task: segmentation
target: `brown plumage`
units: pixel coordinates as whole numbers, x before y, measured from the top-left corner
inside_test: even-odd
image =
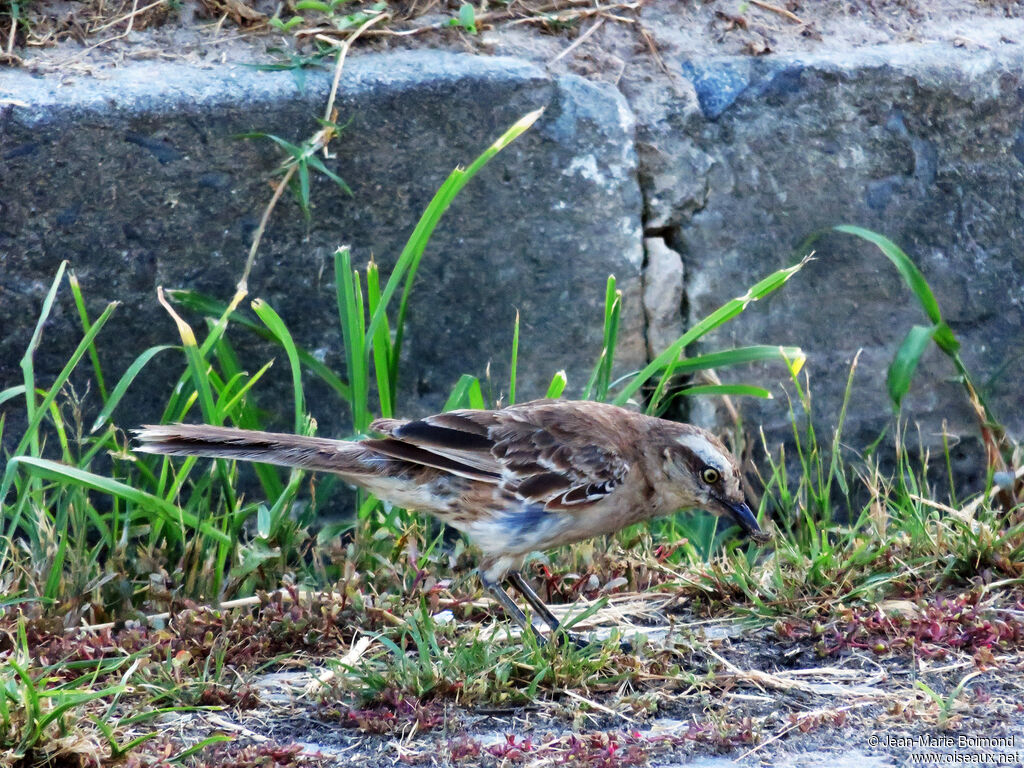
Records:
[[[617,531],[627,525],[688,508],[699,508],[731,519],[758,542],[767,539],[744,499],[737,464],[722,443],[710,433],[695,426],[666,421],[596,402],[539,400],[496,410],[459,410],[410,421],[379,419],[370,426],[383,438],[345,441],[199,425],[147,426],[137,432],[139,452],[227,458],[333,472],[395,505],[428,512],[465,533],[484,553],[478,568],[483,584],[524,628],[529,621],[500,585],[506,579],[554,630],[558,622],[518,572],[527,553]]]

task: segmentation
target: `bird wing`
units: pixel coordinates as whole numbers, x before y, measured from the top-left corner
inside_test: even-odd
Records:
[[[501,480],[502,468],[492,453],[493,442],[489,435],[489,427],[494,421],[494,411],[479,411],[464,410],[448,412],[412,421],[380,419],[371,423],[371,429],[387,435],[387,439],[362,441],[365,445],[386,455],[435,467],[461,476],[493,482]]]
[[[547,401],[536,401],[496,411],[470,410],[453,411],[414,421],[378,420],[370,427],[387,435],[385,440],[363,441],[368,447],[390,456],[434,467],[458,475],[496,484],[504,491],[525,501],[540,504],[548,511],[580,509],[604,498],[624,480],[630,469],[628,461],[614,448],[614,424],[606,424],[602,407],[597,404],[572,404]]]
[[[489,433],[495,443],[492,452],[502,465],[502,485],[525,500],[543,504],[546,510],[573,510],[600,501],[622,483],[630,469],[629,463],[615,447],[615,434],[604,421],[605,412],[596,404],[558,404],[543,401],[499,411],[500,421]]]

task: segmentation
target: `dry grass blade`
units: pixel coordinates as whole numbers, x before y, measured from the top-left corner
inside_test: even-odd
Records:
[[[886,679],[884,673],[878,673],[866,679],[862,684],[846,686],[833,682],[808,682],[800,678],[811,676],[842,679],[863,678],[863,672],[858,670],[846,670],[833,667],[821,667],[796,670],[788,670],[771,673],[760,670],[743,670],[717,653],[712,648],[708,647],[703,650],[717,660],[728,670],[728,674],[717,674],[716,679],[748,683],[762,690],[771,689],[787,692],[796,691],[823,696],[865,696],[879,698],[890,697],[891,693],[872,686]]]
[[[604,18],[599,18],[587,31],[583,33],[574,41],[549,61],[546,66],[551,67],[589,39],[603,24],[605,20]]]
[[[154,0],[156,1],[140,8],[134,6],[130,12],[91,29],[90,32],[95,33],[117,25],[124,21],[129,21],[129,29],[130,31],[136,17],[152,9],[164,4],[167,0]]]
[[[622,719],[634,725],[637,721],[621,712],[619,712],[591,699],[585,697],[570,689],[562,689],[562,693],[597,710]]]
[[[769,738],[735,758],[734,763],[739,763],[751,755],[761,750],[770,744],[778,740],[788,733],[800,727],[803,722],[812,721],[819,718],[853,710],[862,707],[867,706],[872,702],[863,702],[855,704],[836,708],[824,708],[802,713],[796,717],[794,721],[783,727]]]
[[[796,24],[803,25],[807,24],[802,19],[787,9],[771,4],[762,0],[750,0],[751,4],[762,9],[781,16]]]
[[[364,635],[354,642],[348,652],[337,661],[338,665],[343,668],[353,667],[371,647],[372,641],[370,637]],[[327,670],[320,674],[314,674],[313,678],[305,687],[303,693],[309,697],[315,697],[335,679],[336,673],[332,670]]]
[[[332,122],[336,120],[334,106],[344,64],[349,50],[354,42],[373,25],[386,18],[391,18],[390,14],[384,13],[369,18],[341,43],[333,38],[320,34],[316,34],[316,39],[338,48],[337,58],[330,92],[324,114],[324,120]],[[323,146],[324,155],[327,156],[327,146],[326,141]]]

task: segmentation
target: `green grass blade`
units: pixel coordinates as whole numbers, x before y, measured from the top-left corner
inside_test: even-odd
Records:
[[[933,336],[934,328],[914,325],[909,331],[900,346],[889,367],[887,375],[887,389],[894,406],[898,410],[901,405],[903,397],[907,394],[915,371],[926,346]]]
[[[951,328],[944,321],[934,325],[932,337],[941,350],[954,359],[959,351],[961,346],[959,341],[955,336]]]
[[[61,536],[57,549],[49,565],[49,570],[43,592],[44,599],[48,601],[55,601],[60,591],[60,584],[63,576],[67,553],[67,549],[70,536]],[[68,511],[67,505],[62,504],[57,513],[54,525],[55,530],[65,531],[69,528],[67,519]]]
[[[772,394],[768,390],[758,386],[738,384],[716,384],[712,385],[699,385],[682,389],[677,393],[682,396],[701,395],[713,395],[718,396],[725,395],[746,396],[764,399],[772,399]]]
[[[251,305],[253,310],[264,323],[285,350],[291,370],[294,400],[295,423],[294,427],[297,434],[303,434],[305,427],[305,411],[304,394],[301,376],[301,366],[299,361],[297,349],[291,335],[282,319],[272,307],[261,299],[255,299]]]
[[[104,311],[83,337],[63,368],[36,408],[33,409],[25,434],[15,449],[14,454],[19,455],[23,453],[30,444],[33,448],[33,453],[39,453],[36,449],[38,429],[43,417],[62,389],[73,371],[109,318],[118,305],[115,301],[108,305]],[[0,499],[4,498],[8,489],[5,485],[0,491]],[[34,401],[34,397],[27,397],[25,402]]]
[[[106,401],[103,408],[90,429],[90,433],[94,433],[105,425],[125,394],[131,384],[147,364],[158,354],[163,351],[180,348],[173,345],[162,345],[148,348],[135,359],[115,386]]]
[[[200,752],[207,747],[218,743],[229,742],[232,740],[229,736],[222,734],[214,734],[202,740],[169,759],[171,763],[183,764],[192,757]]]
[[[300,205],[308,218],[310,207],[310,177],[308,165],[306,161],[302,160],[297,163],[297,169],[299,181],[299,189]]]
[[[59,286],[68,265],[68,261],[62,261],[58,269],[57,273],[43,302],[42,308],[28,346],[20,363],[23,373],[23,380],[26,405],[26,417],[30,424],[36,418],[36,391],[34,367],[34,355],[41,343],[44,326],[50,315]],[[38,436],[33,428],[26,431],[33,454],[38,454],[39,450]],[[0,499],[4,498],[6,489],[0,495]],[[45,407],[40,410],[45,413]]]
[[[194,384],[203,417],[207,423],[216,424],[221,423],[216,414],[216,409],[210,377],[210,369],[209,365],[200,351],[194,337],[188,342],[183,338],[183,347],[191,377]]]
[[[835,231],[856,236],[877,246],[898,270],[907,285],[915,295],[926,314],[935,325],[942,322],[941,313],[936,299],[923,275],[910,258],[894,243],[882,235],[867,229],[852,225],[842,225],[834,227]]]
[[[200,401],[204,409],[204,416],[210,424],[214,417],[212,392],[209,379],[211,369],[205,362],[207,357],[219,342],[227,329],[228,319],[247,294],[243,291],[236,291],[231,301],[209,329],[206,337],[198,349],[198,355],[189,352],[189,344],[185,343],[184,348],[189,365],[179,378],[161,419],[161,423],[182,420],[196,401]],[[166,294],[161,287],[158,291],[158,299],[174,320],[183,341],[190,340],[193,347],[196,343],[195,337],[190,327],[180,318],[167,301]],[[195,388],[191,391],[185,386],[191,377]],[[206,408],[212,409],[207,415]]]
[[[662,376],[652,402],[656,402],[679,362],[680,355],[686,347],[712,330],[722,325],[741,313],[752,303],[770,294],[782,286],[809,261],[805,258],[795,265],[777,270],[758,282],[743,295],[727,302],[703,319],[681,336],[637,374],[623,389],[613,401],[615,405],[623,405],[655,374],[662,370]]]
[[[83,332],[87,333],[91,326],[84,300],[76,275],[72,271],[69,275],[69,283],[82,326]],[[95,343],[89,346],[89,354],[101,399],[105,403],[107,399],[107,390]]]
[[[170,523],[196,530],[220,543],[231,543],[231,538],[207,522],[202,522],[194,515],[160,498],[109,477],[105,477],[83,470],[45,459],[26,456],[15,456],[8,464],[8,473],[19,467],[24,467],[37,476],[68,483],[116,497],[154,511]]]
[[[614,352],[616,348],[622,303],[622,292],[617,289],[615,275],[609,275],[606,286],[606,307],[604,327],[604,349],[608,352],[601,357],[600,375],[597,382],[598,386],[597,399],[603,401],[607,399],[607,394],[611,379],[612,370],[614,363]]]
[[[187,370],[182,379],[187,375],[191,378],[198,400],[204,420],[211,424],[220,424],[217,418],[210,376],[210,367],[205,358],[206,353],[214,344],[216,327],[209,333],[202,349],[198,345],[194,331],[188,323],[175,312],[168,302],[161,288],[158,288],[158,300],[174,321],[180,338],[187,363]]]
[[[719,369],[757,362],[781,361],[799,373],[806,361],[806,355],[800,347],[790,346],[755,345],[714,352],[681,359],[674,366],[674,374],[679,375],[701,370]],[[638,374],[634,371],[623,376],[610,384],[609,388],[614,389]],[[657,374],[663,373],[663,369],[655,372]]]
[[[509,405],[515,404],[516,400],[517,367],[518,359],[520,324],[520,315],[517,308],[515,317],[510,364],[510,369],[509,392],[508,399]]]
[[[24,394],[25,392],[25,385],[16,385],[16,386],[8,388],[0,392],[0,407],[9,400],[13,399]]]
[[[778,360],[783,362],[796,364],[798,372],[807,358],[801,347],[788,346],[754,345],[704,354],[682,360],[675,365],[675,373],[687,373],[698,370],[716,369],[758,362]]]
[[[547,391],[545,397],[554,399],[561,396],[567,384],[567,376],[565,370],[559,370],[553,377],[550,383]]]
[[[443,411],[447,411],[465,407],[473,409],[484,409],[484,402],[480,382],[478,378],[468,374],[463,374],[456,384],[443,407]]]
[[[349,247],[345,246],[335,252],[335,273],[336,297],[341,325],[349,382],[354,431],[361,433],[369,424],[368,405],[369,378],[368,373],[369,360],[366,348],[366,340],[376,332],[367,333],[361,291],[357,291],[357,275],[351,264],[351,255]]]
[[[248,378],[244,384],[227,400],[218,404],[219,411],[226,415],[230,415],[242,399],[272,366],[274,361],[270,360],[254,374]]]
[[[355,196],[351,189],[343,179],[324,165],[320,158],[315,155],[310,155],[307,159],[308,164],[315,168],[315,169],[329,178],[347,194],[350,196]]]
[[[601,353],[584,390],[583,400],[595,399],[601,401],[605,400],[610,383],[614,352],[617,341],[619,318],[621,307],[622,293],[616,289],[616,279],[614,275],[609,275],[606,285],[605,310],[603,327],[604,331]]]
[[[938,303],[922,273],[908,256],[889,239],[870,230],[850,225],[843,225],[833,228],[838,232],[853,235],[876,245],[898,270],[933,325],[930,330],[931,336],[943,352],[951,359],[974,406],[984,413],[981,426],[983,434],[992,434],[995,442],[1001,445],[1001,449],[1006,455],[1012,452],[1012,446],[1007,442],[1005,429],[993,413],[959,354],[960,344],[947,324],[943,321]],[[911,364],[916,345],[921,344],[923,349],[922,331],[912,329],[897,354],[890,369],[890,397],[905,394],[904,385],[909,388],[909,379],[903,382],[903,377],[914,373],[916,362]]]
[[[379,307],[371,317],[367,332],[368,337],[373,338],[384,321],[386,311],[391,299],[404,279],[404,287],[395,329],[396,336],[392,354],[394,360],[399,360],[407,305],[418,265],[432,234],[443,214],[460,191],[487,162],[529,128],[542,114],[543,110],[537,110],[526,115],[511,126],[466,169],[455,169],[437,191],[419,220],[404,248],[382,293]]]
[[[394,416],[394,405],[397,393],[396,386],[398,361],[392,358],[391,330],[385,314],[385,320],[371,341],[381,416],[389,418]],[[379,274],[379,270],[375,262],[371,261],[367,266],[366,274],[367,294],[367,309],[371,316],[380,304],[381,296]]]

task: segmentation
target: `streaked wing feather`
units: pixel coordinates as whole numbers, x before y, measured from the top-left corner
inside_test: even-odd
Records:
[[[499,473],[486,471],[459,461],[444,454],[424,449],[415,444],[398,439],[383,439],[381,440],[365,440],[360,444],[380,454],[415,464],[436,468],[459,476],[491,483],[497,482],[501,477]]]
[[[493,452],[505,469],[503,484],[525,499],[544,503],[547,510],[571,510],[603,499],[622,482],[629,470],[629,464],[611,448],[594,444],[595,435],[586,436],[581,440],[578,431],[560,429],[557,423],[544,423],[544,418],[529,418],[533,413],[525,410],[502,419],[500,425],[490,431],[495,443]]]
[[[405,422],[392,419],[381,419],[374,422],[370,428],[388,434],[392,441],[415,447],[419,451],[420,463],[448,470],[453,462],[461,469],[449,469],[464,476],[494,482],[501,476],[502,468],[492,453],[493,442],[488,436],[488,422],[494,422],[493,411],[453,411],[418,420]],[[402,450],[390,446],[391,451]]]
[[[499,411],[469,410],[454,411],[408,422],[382,418],[371,425],[372,429],[388,435],[388,439],[364,442],[367,446],[386,455],[490,483],[500,484],[503,491],[526,501],[543,504],[548,511],[577,509],[603,499],[622,482],[629,470],[629,463],[607,445],[609,438],[607,427],[585,419],[565,426],[558,422],[558,408],[546,408],[548,402],[537,402]],[[591,429],[580,429],[581,424]]]

